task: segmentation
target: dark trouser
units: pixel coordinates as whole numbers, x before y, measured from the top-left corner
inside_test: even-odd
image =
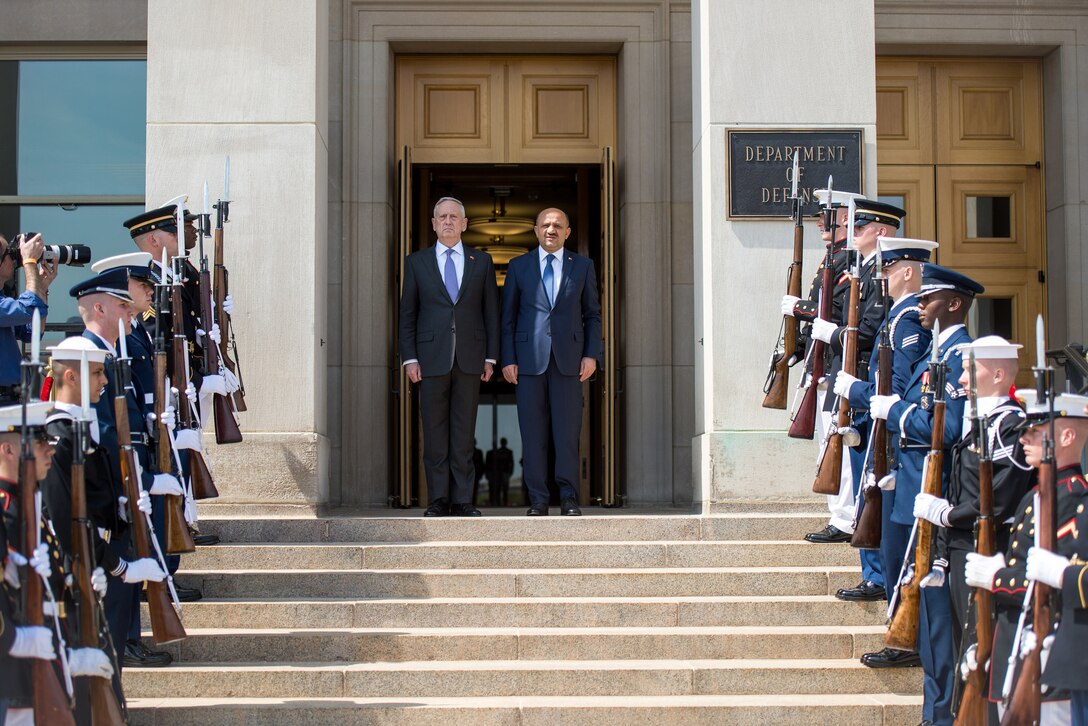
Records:
[[[976,619],[971,604],[974,590],[965,583],[965,571],[967,551],[951,547],[948,552],[949,566],[947,576],[951,602],[952,629],[954,649],[957,659],[972,644],[976,643],[975,627]]]
[[[480,389],[480,376],[459,371],[455,362],[452,371],[447,375],[424,377],[420,384],[420,406],[423,429],[424,453],[423,457],[430,501],[444,498],[455,504],[469,503],[473,493],[475,477],[474,450],[475,429]]]
[[[560,499],[577,499],[579,441],[582,418],[582,385],[577,375],[569,376],[560,373],[553,357],[544,373],[539,375],[519,374],[516,389],[517,408],[523,448],[523,479],[528,489],[531,505],[547,507],[550,498],[547,483],[548,474],[549,434],[555,450],[554,477],[559,489]]]
[[[956,664],[953,646],[951,604],[947,582],[943,587],[921,588],[918,648],[923,668],[923,690],[924,694],[923,719],[932,721],[938,726],[952,726],[953,719],[951,710],[956,670]]]
[[[881,586],[885,586],[885,578],[882,568],[880,550],[860,549],[859,554],[862,572],[862,579]],[[863,509],[864,498],[861,493],[862,478],[864,470],[866,447],[849,449],[853,482],[853,491],[858,504],[858,517]]]
[[[126,639],[130,637],[130,633],[135,619],[137,638],[139,634],[139,595],[141,586],[125,584],[120,577],[108,577],[108,586],[104,601],[105,614],[114,648],[120,656],[123,652]],[[131,534],[127,531],[109,544],[122,558],[131,560],[130,544]]]
[[[489,502],[490,506],[506,506],[509,481],[507,476],[502,474],[496,474],[493,479],[489,474],[488,478],[489,486]]]
[[[882,523],[880,557],[888,599],[892,598],[894,590],[900,578],[902,566],[905,559],[911,530],[909,526],[897,524],[891,520],[892,505],[894,500],[894,492],[882,492]]]
[[[1088,690],[1078,690],[1076,691],[1070,691],[1071,701],[1071,720],[1072,726],[1088,726]]]

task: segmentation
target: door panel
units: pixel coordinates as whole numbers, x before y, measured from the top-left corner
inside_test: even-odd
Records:
[[[934,170],[932,166],[881,166],[879,170],[879,198],[902,207],[907,212],[902,229],[902,236],[918,239],[936,240],[936,216],[934,206]]]
[[[395,422],[395,433],[397,457],[396,468],[396,478],[392,499],[393,506],[410,507],[413,501],[414,429],[412,411],[412,401],[413,391],[404,368],[400,363],[400,353],[396,332],[399,328],[399,305],[394,304],[394,356],[391,377],[394,382],[396,399]],[[397,283],[397,295],[398,301],[403,290],[403,261],[412,251],[411,222],[412,212],[411,197],[411,149],[403,146],[397,162],[396,180],[397,186],[397,215],[396,241],[398,278]]]
[[[1037,314],[1045,312],[1044,286],[1039,280],[1037,271],[1014,269],[955,267],[961,272],[980,282],[985,288],[984,294],[975,301],[969,314],[968,327],[974,337],[996,334],[1023,345],[1019,356],[1020,372],[1016,384],[1021,387],[1033,385],[1031,367],[1036,359],[1035,340],[1035,323]]]
[[[602,370],[602,404],[601,408],[603,461],[602,472],[602,505],[607,506],[618,506],[623,503],[618,487],[617,463],[619,459],[617,444],[619,437],[617,432],[619,395],[618,387],[617,296],[616,286],[618,278],[616,269],[617,215],[616,163],[611,148],[605,148],[602,153],[601,168],[601,226],[602,234],[600,278],[602,282],[600,293],[602,310],[602,328],[604,343]]]
[[[932,85],[932,71],[928,64],[910,60],[887,60],[879,59],[877,63],[877,132],[879,164],[916,164],[933,163]]]

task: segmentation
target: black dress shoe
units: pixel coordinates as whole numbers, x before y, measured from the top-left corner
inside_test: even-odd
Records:
[[[566,498],[561,501],[561,515],[568,516],[581,516],[581,511],[575,499],[571,498]]]
[[[126,640],[122,659],[122,667],[161,667],[168,666],[173,660],[169,653],[152,651],[139,640]]]
[[[175,591],[180,602],[194,602],[202,599],[202,593],[199,589],[182,587],[175,585]]]
[[[454,503],[450,507],[449,512],[450,516],[471,517],[479,517],[483,515],[476,507],[469,503],[461,504]]]
[[[423,517],[437,517],[448,516],[450,513],[450,505],[448,499],[442,498],[434,500],[425,511]]]
[[[832,525],[828,524],[823,530],[807,534],[803,537],[806,541],[814,543],[836,543],[849,542],[851,538],[851,534],[842,531]]]
[[[844,588],[837,591],[836,596],[839,600],[849,601],[873,601],[884,600],[886,597],[885,588],[870,581],[864,580],[857,586],[853,588]]]
[[[884,648],[883,650],[873,653],[864,654],[860,659],[862,664],[872,668],[882,668],[917,667],[921,665],[920,657],[918,652],[897,650],[890,648]]]
[[[208,546],[215,545],[220,543],[220,539],[217,535],[209,534],[194,534],[192,536],[194,543],[198,546]]]
[[[527,516],[548,516],[548,507],[545,505],[532,505],[527,511]]]

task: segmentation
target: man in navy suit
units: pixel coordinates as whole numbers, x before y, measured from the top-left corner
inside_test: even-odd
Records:
[[[548,515],[549,493],[547,486],[549,440],[555,445],[554,476],[559,489],[562,515],[580,515],[576,485],[578,481],[578,451],[582,416],[582,383],[594,375],[601,350],[601,316],[593,261],[563,248],[571,232],[568,216],[561,210],[552,208],[540,211],[534,228],[540,247],[511,261],[504,287],[502,310],[502,359],[504,379],[517,386],[516,397],[523,449],[523,476],[530,498],[529,516]]]
[[[481,380],[485,382],[492,377],[499,350],[499,312],[495,270],[489,254],[465,247],[460,238],[468,223],[462,202],[448,197],[438,200],[431,223],[439,242],[408,257],[404,266],[404,280],[400,306],[399,338],[400,352],[410,382],[420,385],[420,407],[423,426],[424,460],[430,503],[423,516],[481,516],[471,501],[475,485],[474,439]]]

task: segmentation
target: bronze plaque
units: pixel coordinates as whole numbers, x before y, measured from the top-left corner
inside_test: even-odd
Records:
[[[792,215],[792,172],[795,154],[799,157],[798,194],[805,201],[804,215],[814,215],[819,207],[812,191],[826,187],[829,175],[833,177],[833,190],[858,193],[862,190],[863,152],[863,134],[862,129],[784,130],[749,130],[727,131],[728,215],[730,219],[778,219]]]

